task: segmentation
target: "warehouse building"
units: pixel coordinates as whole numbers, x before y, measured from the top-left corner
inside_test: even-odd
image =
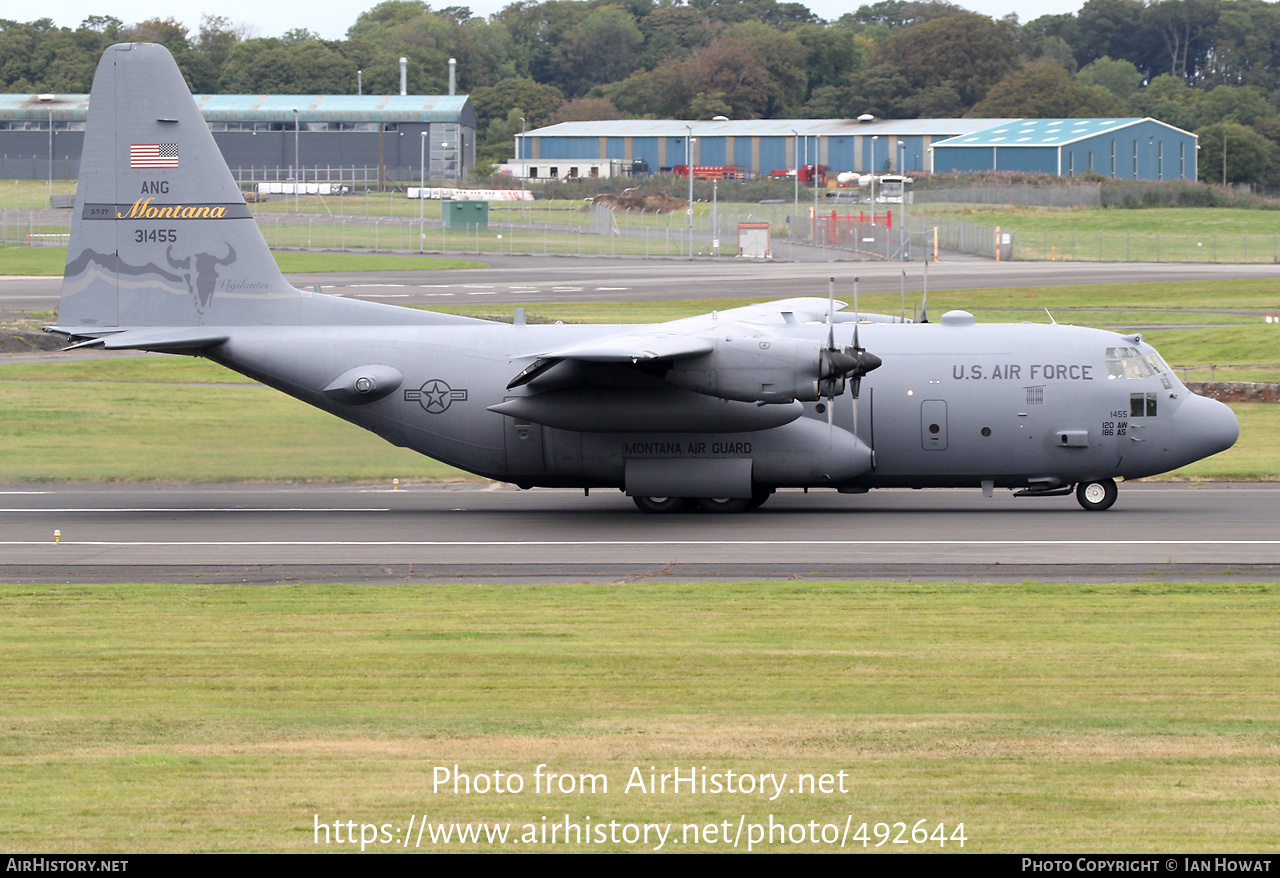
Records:
[[[468,96],[379,95],[375,96],[195,95],[195,99],[231,169],[241,179],[276,180],[297,178],[329,181],[416,182],[425,163],[427,180],[456,181],[464,179],[474,166],[477,120]],[[0,95],[0,179],[74,179],[77,175],[89,95],[80,94],[38,95]]]
[[[934,144],[934,170],[939,171],[1015,171],[1073,176],[1090,172],[1114,179],[1155,180],[1195,180],[1197,174],[1196,135],[1150,118],[1121,118],[1117,119],[1032,119],[1014,120]]]
[[[1195,135],[1150,119],[1076,119],[1060,120],[956,119],[878,120],[865,117],[859,120],[622,120],[603,122],[569,122],[537,129],[516,138],[517,158],[506,165],[513,174],[530,178],[610,176],[639,170],[661,174],[681,165],[734,167],[745,176],[765,176],[810,164],[823,165],[829,177],[846,171],[883,174],[959,170],[1029,170],[1066,175],[1082,173],[1088,168],[1105,175],[1153,180],[1195,178]]]

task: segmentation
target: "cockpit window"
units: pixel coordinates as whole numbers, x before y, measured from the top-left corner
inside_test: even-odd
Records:
[[[1109,379],[1140,379],[1162,374],[1172,371],[1159,355],[1154,353],[1144,356],[1135,347],[1107,347],[1107,367]]]

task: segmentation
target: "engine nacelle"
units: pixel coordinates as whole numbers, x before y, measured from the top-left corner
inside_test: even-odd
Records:
[[[752,402],[785,403],[796,401],[814,401],[820,399],[824,349],[819,344],[809,340],[733,336],[718,339],[714,352],[694,358],[676,361],[664,378],[677,387],[720,398]]]

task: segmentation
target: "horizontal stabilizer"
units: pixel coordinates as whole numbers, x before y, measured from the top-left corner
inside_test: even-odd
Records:
[[[228,332],[206,327],[173,327],[161,329],[126,330],[76,342],[63,349],[96,348],[104,350],[138,350],[158,352],[185,353],[206,349],[227,342]],[[66,328],[52,327],[49,331],[65,334],[75,334]]]

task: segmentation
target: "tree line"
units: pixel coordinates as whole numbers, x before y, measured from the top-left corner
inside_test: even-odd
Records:
[[[1256,0],[1089,0],[1075,13],[1046,15],[1021,24],[1015,14],[996,20],[942,0],[880,0],[827,22],[800,3],[751,0],[519,0],[484,19],[462,6],[432,7],[422,0],[386,0],[359,14],[343,40],[325,40],[303,27],[276,37],[259,37],[223,17],[205,16],[195,34],[175,19],[153,19],[130,25],[112,16],[90,16],[76,29],[55,26],[49,18],[23,23],[0,18],[0,85],[9,93],[88,92],[99,54],[112,43],[131,40],[163,43],[173,53],[194,93],[355,94],[359,69],[365,94],[398,93],[400,56],[408,58],[410,92],[436,95],[447,90],[448,58],[457,58],[459,92],[470,94],[480,122],[480,161],[505,161],[522,124],[530,128],[562,121],[634,118],[854,118],[866,112],[881,118],[1150,116],[1201,135],[1201,179],[1221,181],[1225,145],[1228,181],[1280,186],[1280,4]]]

